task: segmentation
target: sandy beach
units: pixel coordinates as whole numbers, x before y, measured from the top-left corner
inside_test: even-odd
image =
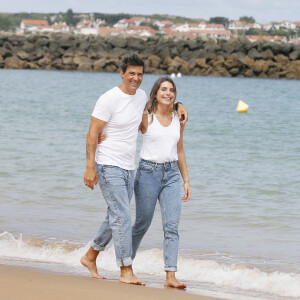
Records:
[[[205,297],[188,294],[182,291],[167,289],[159,289],[121,284],[115,281],[101,280],[96,280],[91,278],[85,277],[45,273],[41,270],[32,269],[14,266],[0,265],[0,299],[13,300],[22,298],[24,300],[51,300],[70,299],[74,300],[91,299],[131,299],[141,299],[145,300],[150,299],[161,299],[166,300],[170,299],[174,300],[181,299],[193,299],[212,300],[217,298]]]

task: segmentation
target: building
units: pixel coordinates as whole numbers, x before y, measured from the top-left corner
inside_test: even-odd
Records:
[[[25,19],[21,21],[20,26],[19,33],[32,32],[32,33],[40,31],[43,27],[45,27],[49,26],[47,20],[35,20]]]
[[[105,21],[100,19],[95,19],[97,20],[87,20],[81,21],[76,24],[76,27],[75,32],[79,34],[93,34],[95,35],[99,34],[99,28],[103,23],[104,25]]]

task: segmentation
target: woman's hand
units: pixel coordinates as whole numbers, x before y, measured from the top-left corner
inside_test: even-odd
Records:
[[[182,199],[185,202],[189,201],[189,200],[191,196],[191,191],[189,181],[186,181],[184,184],[184,190],[185,194]]]
[[[98,144],[100,144],[107,139],[107,135],[106,135],[101,132],[100,133],[98,137]]]

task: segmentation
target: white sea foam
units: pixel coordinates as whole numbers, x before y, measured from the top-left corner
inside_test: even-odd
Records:
[[[300,297],[300,274],[293,273],[275,272],[268,273],[255,268],[249,268],[246,266],[228,265],[222,264],[212,260],[205,260],[183,257],[179,257],[178,264],[179,271],[177,277],[194,283],[213,284],[219,287],[223,287],[242,290],[251,293],[255,292],[267,294],[279,297]],[[23,239],[21,235],[17,238],[10,233],[5,232],[0,235],[0,258],[7,259],[31,260],[39,262],[54,263],[63,264],[72,267],[79,267],[82,254],[88,249],[89,245],[81,246],[73,245],[65,241],[54,241],[54,239],[41,240],[33,239]],[[135,272],[144,274],[147,269],[147,275],[154,275],[158,277],[164,277],[163,264],[163,255],[162,250],[156,249],[150,249],[139,252],[134,263]],[[99,256],[98,263],[104,271],[118,271],[115,261],[114,248],[110,247]]]

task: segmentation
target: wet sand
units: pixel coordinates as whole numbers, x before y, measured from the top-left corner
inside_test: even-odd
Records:
[[[138,299],[149,300],[155,299],[168,300],[187,299],[216,300],[216,298],[187,294],[187,292],[170,289],[160,289],[129,285],[125,284],[121,284],[115,281],[102,280],[98,280],[87,277],[45,273],[44,271],[34,269],[14,266],[0,265],[0,299],[11,300],[15,300],[19,299],[26,300],[66,300],[70,299],[74,300],[91,299],[122,299],[127,300]]]

